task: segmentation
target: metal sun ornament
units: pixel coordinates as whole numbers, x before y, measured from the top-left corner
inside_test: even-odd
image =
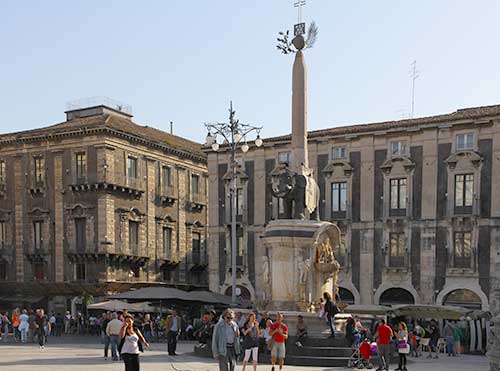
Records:
[[[316,41],[318,33],[318,28],[313,20],[306,31],[306,23],[302,21],[302,7],[306,4],[305,0],[296,0],[293,6],[298,8],[298,23],[294,25],[294,38],[290,41],[290,31],[288,30],[284,32],[279,32],[279,36],[277,39],[278,43],[276,47],[281,53],[286,54],[294,53],[299,50],[311,48],[313,47]]]

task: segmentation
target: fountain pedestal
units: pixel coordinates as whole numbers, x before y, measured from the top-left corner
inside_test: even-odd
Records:
[[[313,303],[318,302],[324,291],[333,294],[336,289],[337,276],[339,269],[339,263],[335,260],[333,252],[340,242],[340,231],[336,225],[328,222],[305,220],[294,220],[284,219],[269,222],[263,234],[262,240],[267,250],[269,259],[269,284],[266,290],[266,296],[269,300],[271,308],[276,310],[307,311]]]
[[[493,324],[489,340],[487,356],[490,358],[490,371],[500,371],[500,289],[496,289],[495,292],[494,297],[490,306],[493,316],[492,320]]]

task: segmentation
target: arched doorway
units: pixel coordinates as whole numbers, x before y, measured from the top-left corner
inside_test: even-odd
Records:
[[[458,289],[452,291],[446,295],[443,301],[443,305],[458,306],[470,309],[481,309],[482,305],[481,297],[474,292],[470,290],[466,289]]]
[[[240,285],[237,285],[236,292],[236,296],[241,299],[243,300],[250,301],[251,299],[251,294],[249,290],[245,287]],[[225,291],[225,295],[230,296],[232,296],[232,286],[229,286]]]
[[[339,287],[339,291],[338,294],[340,298],[340,299],[343,303],[351,305],[355,304],[355,299],[353,293],[347,289],[342,287]]]
[[[390,305],[411,304],[415,304],[415,299],[413,295],[407,290],[400,288],[391,288],[384,291],[381,295],[379,301],[379,305]]]

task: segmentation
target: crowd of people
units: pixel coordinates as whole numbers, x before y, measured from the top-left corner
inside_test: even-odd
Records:
[[[455,356],[460,353],[463,339],[462,329],[455,322],[447,321],[444,327],[442,337],[437,321],[433,320],[428,322],[420,321],[412,321],[408,324],[403,321],[395,321],[391,327],[382,319],[366,328],[357,316],[347,318],[345,329],[346,338],[352,347],[359,350],[361,361],[365,367],[369,363],[371,350],[375,349],[379,356],[380,364],[377,371],[388,370],[389,359],[392,352],[397,351],[399,358],[399,364],[395,371],[407,371],[407,356],[422,357],[422,348],[424,343],[428,353],[427,358],[437,359],[440,348],[439,340],[444,337],[446,343],[444,349],[448,356]]]
[[[134,317],[125,310],[117,312],[106,312],[98,316],[79,313],[72,315],[68,312],[63,315],[53,312],[47,315],[42,308],[33,311],[16,309],[10,313],[0,313],[0,340],[10,337],[19,343],[37,342],[42,350],[50,337],[74,334],[100,336],[104,349],[104,358],[108,359],[109,351],[113,361],[123,360],[126,371],[139,371],[139,353],[152,342],[166,342],[169,356],[176,356],[177,343],[179,339],[197,341],[211,351],[221,371],[234,371],[238,361],[242,361],[242,370],[245,371],[250,363],[256,371],[259,353],[270,353],[273,371],[278,367],[282,370],[286,352],[285,345],[288,338],[288,331],[282,312],[272,316],[267,312],[249,312],[245,314],[228,309],[219,316],[215,310],[209,310],[199,317],[180,316],[175,309],[166,315],[156,314],[138,314]],[[461,327],[454,322],[446,321],[441,334],[437,321],[411,321],[407,324],[402,320],[387,324],[384,320],[376,321],[372,319],[370,324],[364,325],[358,316],[349,316],[344,327],[346,341],[358,352],[361,365],[370,365],[370,357],[375,351],[380,359],[379,371],[387,370],[391,353],[396,352],[399,357],[398,371],[407,371],[407,356],[422,357],[422,344],[428,351],[428,358],[438,358],[439,348],[444,344],[447,356],[455,356],[461,353],[464,336]],[[335,336],[334,316],[341,311],[330,295],[326,293],[322,296],[318,317],[328,324],[331,338]],[[308,335],[307,324],[300,314],[296,320],[295,346],[302,347]]]

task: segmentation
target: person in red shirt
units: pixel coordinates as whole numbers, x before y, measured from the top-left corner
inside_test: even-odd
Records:
[[[275,370],[276,359],[279,359],[279,369],[282,370],[284,362],[285,354],[285,341],[288,337],[288,328],[283,322],[283,314],[278,311],[276,322],[270,326],[270,331],[269,335],[273,338],[273,344],[271,352],[272,371],[276,371]]]
[[[376,371],[389,370],[390,354],[390,341],[393,335],[393,332],[390,326],[387,325],[384,319],[381,319],[375,335],[375,339],[377,339],[377,349],[380,361],[380,366]]]
[[[365,338],[365,339],[361,344],[359,347],[359,352],[361,356],[362,360],[361,361],[363,366],[367,368],[368,368],[370,364],[371,352],[371,347],[370,340],[369,338]]]

